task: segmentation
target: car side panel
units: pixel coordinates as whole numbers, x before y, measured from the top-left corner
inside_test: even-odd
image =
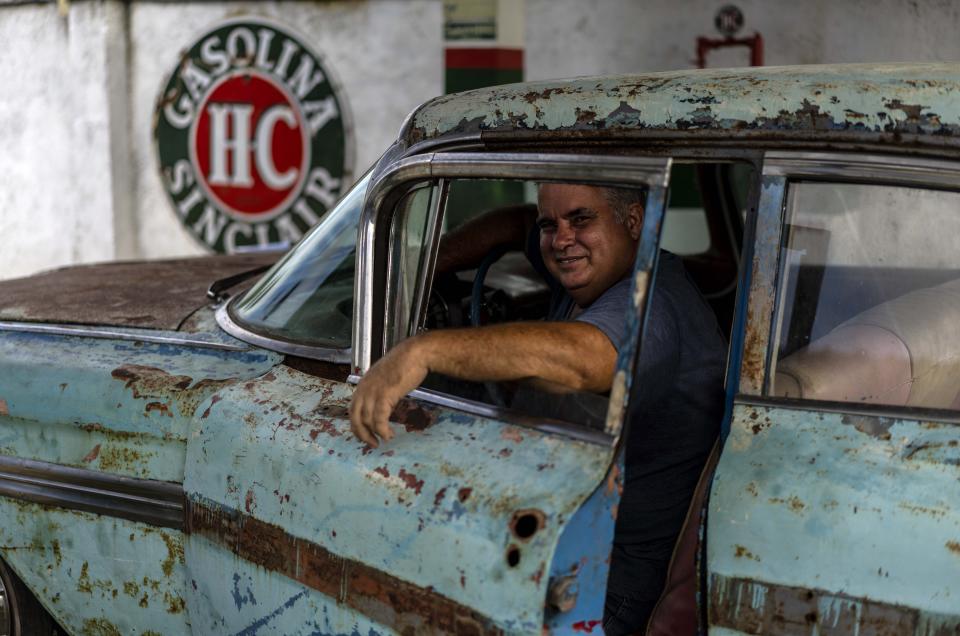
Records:
[[[66,510],[0,497],[0,554],[60,624],[71,634],[184,634],[190,632],[184,597],[184,535],[179,531],[85,512]]]
[[[553,553],[559,537],[575,512],[605,477],[612,460],[612,449],[410,401],[394,418],[397,437],[377,450],[361,444],[349,433],[348,407],[352,386],[323,380],[283,366],[257,380],[225,389],[190,437],[185,480],[190,531],[186,551],[192,583],[209,598],[246,576],[241,560],[264,567],[250,588],[255,596],[287,601],[291,579],[322,594],[323,615],[338,626],[357,619],[381,634],[411,628],[440,633],[458,631],[540,633]],[[254,619],[252,607],[209,604],[215,622],[237,631]],[[209,562],[209,553],[227,549],[240,558],[237,569],[196,569],[194,564]],[[532,537],[518,537],[515,521],[525,513],[539,519]],[[285,620],[309,624],[318,615],[306,603]],[[256,607],[263,617],[276,608],[265,605]],[[605,560],[611,538],[602,537]],[[603,595],[603,589],[580,592]],[[510,565],[511,552],[519,562]]]
[[[709,512],[709,623],[746,633],[825,632],[843,626],[842,632],[951,633],[960,627],[960,504],[960,427],[956,424],[739,404],[716,472]]]
[[[182,481],[186,433],[199,407],[223,386],[264,372],[279,361],[280,356],[260,350],[228,351],[202,347],[0,330],[0,454],[95,470],[116,475],[176,482]],[[149,335],[180,336],[175,332],[153,332]],[[137,331],[117,330],[135,338]]]
[[[229,349],[174,344],[183,334],[142,330],[118,330],[118,339],[0,329],[0,489],[0,557],[10,564],[40,601],[72,633],[188,633],[185,601],[182,506],[171,500],[126,498],[127,512],[113,507],[119,497],[139,488],[176,492],[182,479],[187,436],[192,418],[200,416],[222,387],[262,374],[282,358],[218,335],[189,337],[234,348]],[[126,518],[130,508],[143,509],[148,517],[167,502],[161,527]],[[169,337],[169,344],[136,339]],[[75,476],[100,478],[82,483],[73,480]],[[32,460],[26,473],[18,462]]]

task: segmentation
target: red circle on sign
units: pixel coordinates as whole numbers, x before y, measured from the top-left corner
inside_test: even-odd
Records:
[[[299,105],[285,89],[268,77],[256,72],[244,71],[224,77],[210,90],[201,104],[190,135],[190,152],[202,186],[223,211],[244,220],[257,221],[266,220],[283,211],[298,194],[303,182],[309,160],[309,151],[305,126]]]

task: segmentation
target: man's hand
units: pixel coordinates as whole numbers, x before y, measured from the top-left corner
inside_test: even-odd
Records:
[[[372,366],[359,383],[354,393],[350,408],[351,430],[362,441],[374,447],[379,445],[378,436],[385,441],[391,440],[394,434],[389,424],[389,416],[401,398],[421,384],[428,371],[428,367],[424,363],[419,338],[410,338],[400,343]]]

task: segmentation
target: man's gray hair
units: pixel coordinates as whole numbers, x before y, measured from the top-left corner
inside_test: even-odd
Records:
[[[616,219],[621,225],[625,225],[629,207],[637,203],[641,208],[645,208],[646,196],[646,190],[641,188],[602,187],[605,197],[612,208]]]

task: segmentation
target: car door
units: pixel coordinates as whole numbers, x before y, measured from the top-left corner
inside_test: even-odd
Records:
[[[740,315],[739,389],[712,489],[707,527],[708,617],[712,633],[952,633],[960,627],[957,597],[960,592],[960,534],[958,393],[960,389],[960,304],[957,299],[960,265],[954,240],[960,227],[960,173],[954,162],[910,158],[841,154],[767,153],[749,277],[749,298]]]
[[[413,157],[385,167],[371,185],[358,226],[351,371],[355,379],[394,343],[423,327],[429,311],[433,261],[452,179],[548,179],[635,185],[648,189],[647,215],[635,268],[630,337],[620,357],[613,389],[595,428],[503,409],[424,386],[390,416],[398,436],[375,450],[357,441],[349,431],[348,408],[353,389],[336,357],[317,365],[288,362],[254,380],[222,391],[190,434],[185,481],[188,531],[185,552],[192,593],[188,602],[195,631],[242,633],[534,633],[600,624],[621,469],[614,462],[663,211],[669,159],[457,153]],[[285,339],[264,346],[281,346],[301,357],[323,358],[322,350]],[[269,278],[249,293],[265,296],[285,283]]]

